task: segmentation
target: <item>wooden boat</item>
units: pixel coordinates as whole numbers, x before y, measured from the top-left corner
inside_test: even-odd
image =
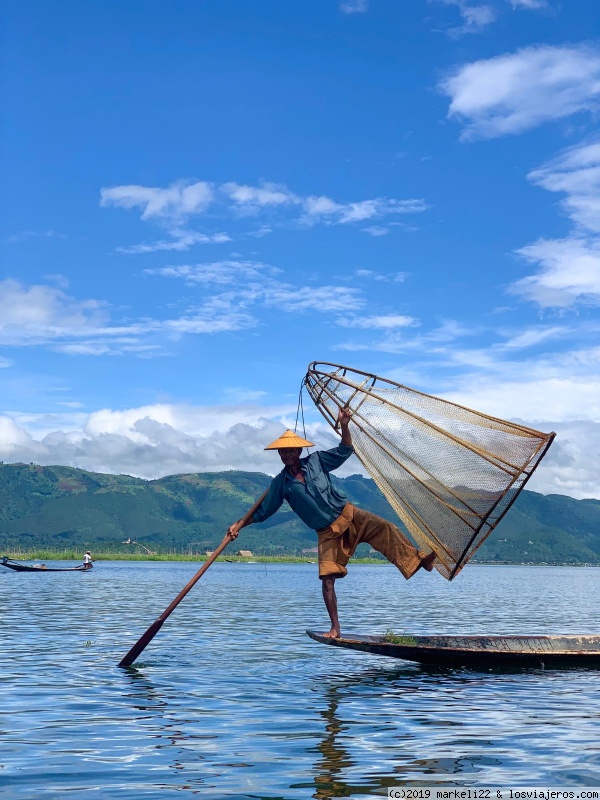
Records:
[[[547,635],[525,636],[516,635],[498,636],[464,635],[453,636],[445,635],[423,636],[376,636],[348,634],[337,639],[330,639],[317,632],[308,630],[307,634],[315,641],[332,646],[345,648],[437,666],[472,667],[521,667],[554,668],[585,667],[600,668],[600,635]]]
[[[74,567],[59,568],[55,567],[48,567],[44,565],[30,565],[21,563],[4,556],[0,561],[0,565],[19,572],[42,572],[83,571],[87,571],[93,567],[92,563],[88,566],[81,565]]]

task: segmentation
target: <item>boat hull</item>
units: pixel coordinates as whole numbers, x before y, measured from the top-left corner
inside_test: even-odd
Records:
[[[388,642],[381,636],[373,636],[349,634],[337,639],[330,639],[315,631],[307,631],[308,635],[316,641],[324,644],[431,665],[441,666],[486,668],[503,667],[567,668],[600,668],[600,635],[496,636],[402,636],[403,642]]]
[[[14,571],[23,572],[40,572],[44,573],[49,572],[79,571],[79,572],[88,571],[93,566],[85,567],[82,565],[75,567],[66,568],[44,567],[24,564],[7,560],[0,560],[0,566],[3,566]]]

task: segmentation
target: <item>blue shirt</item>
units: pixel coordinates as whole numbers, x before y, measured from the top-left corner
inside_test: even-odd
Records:
[[[317,530],[328,527],[341,513],[348,500],[345,495],[333,486],[329,473],[343,464],[354,451],[352,447],[341,444],[330,450],[316,452],[300,460],[301,467],[305,480],[305,484],[296,478],[285,468],[272,480],[268,493],[253,516],[253,522],[261,522],[273,515],[286,499],[292,509],[308,527]]]

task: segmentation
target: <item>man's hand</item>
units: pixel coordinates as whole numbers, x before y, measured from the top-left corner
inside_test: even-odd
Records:
[[[239,521],[229,526],[227,533],[231,538],[233,540],[234,540],[238,537],[239,533]]]
[[[339,409],[337,420],[337,425],[339,425],[341,433],[341,444],[343,445],[352,447],[352,440],[349,428],[349,422],[351,418],[351,411],[346,407]]]
[[[347,408],[340,408],[338,413],[337,422],[342,428],[347,427],[352,416],[350,410]]]

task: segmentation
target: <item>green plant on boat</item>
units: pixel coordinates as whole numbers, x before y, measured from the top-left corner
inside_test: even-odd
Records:
[[[388,629],[384,635],[383,640],[388,643],[396,644],[401,645],[413,646],[417,645],[417,641],[415,637],[411,636],[395,634],[392,630]]]

